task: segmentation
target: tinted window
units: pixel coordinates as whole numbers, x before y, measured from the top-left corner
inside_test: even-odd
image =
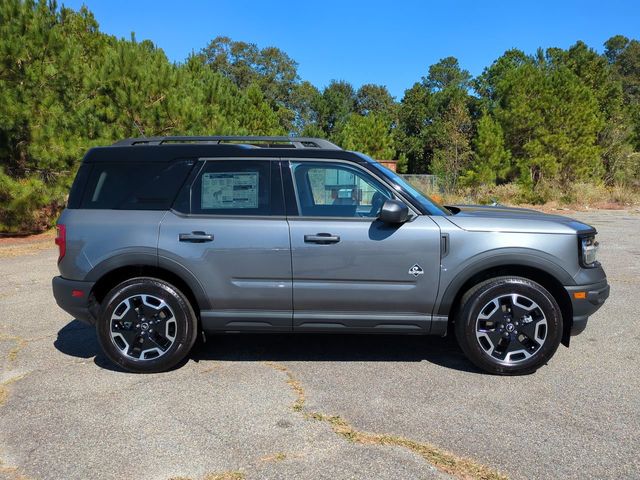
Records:
[[[419,202],[422,207],[431,215],[451,215],[451,213],[448,209],[441,205],[431,198],[415,188],[396,173],[390,170],[377,162],[369,159],[375,168],[382,171],[382,174],[398,185],[402,189]],[[359,155],[368,158],[362,154],[357,154]]]
[[[272,162],[276,168],[275,162],[267,161],[233,160],[209,160],[205,165],[195,180],[191,188],[191,212],[197,214],[228,215],[282,215],[282,191],[278,180],[276,188],[272,191]],[[279,170],[273,170],[278,172],[277,178],[279,181]]]
[[[81,208],[96,209],[153,210],[165,210],[170,208],[177,193],[193,165],[194,161],[178,161],[169,163],[162,162],[130,163],[93,163],[84,192]]]
[[[82,196],[89,174],[91,170],[91,165],[83,163],[80,166],[73,183],[69,195],[67,207],[70,208],[80,208],[82,201]]]
[[[364,171],[342,164],[325,162],[321,163],[303,162],[298,163],[294,162],[292,168],[300,214],[304,216],[361,217],[376,217],[385,200],[391,198],[389,190]]]

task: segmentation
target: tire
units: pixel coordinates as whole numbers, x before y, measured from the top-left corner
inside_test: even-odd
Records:
[[[126,281],[113,288],[103,300],[97,324],[97,334],[101,347],[109,359],[117,365],[131,372],[142,373],[150,373],[166,371],[176,366],[187,356],[196,341],[198,329],[197,317],[190,303],[183,293],[172,285],[162,280],[148,277],[138,277]]]
[[[532,373],[551,359],[560,344],[563,328],[561,311],[554,297],[541,285],[531,280],[521,277],[509,276],[490,279],[475,286],[463,295],[455,322],[455,331],[457,340],[461,348],[470,361],[481,369],[492,374],[515,375]]]

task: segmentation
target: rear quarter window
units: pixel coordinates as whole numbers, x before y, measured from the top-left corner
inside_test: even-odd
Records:
[[[91,165],[89,164],[82,163],[79,168],[70,190],[67,204],[67,208],[79,208],[81,207],[83,192],[87,182],[91,169]]]
[[[141,163],[108,162],[91,164],[91,172],[84,174],[87,178],[79,208],[92,209],[151,210],[166,210],[170,208],[179,190],[194,164],[194,160],[184,160],[169,162],[147,162]]]

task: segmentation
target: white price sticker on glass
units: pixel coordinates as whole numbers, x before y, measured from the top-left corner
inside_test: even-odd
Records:
[[[252,209],[258,208],[258,172],[226,172],[222,173],[204,173],[202,177],[201,204],[201,209],[237,209],[241,208]]]

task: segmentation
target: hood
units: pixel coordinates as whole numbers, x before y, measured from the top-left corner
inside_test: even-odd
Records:
[[[595,232],[594,228],[576,220],[564,216],[545,213],[529,209],[498,206],[472,205],[456,205],[447,207],[452,211],[453,215],[445,217],[460,228],[471,231],[507,232],[568,234]]]

